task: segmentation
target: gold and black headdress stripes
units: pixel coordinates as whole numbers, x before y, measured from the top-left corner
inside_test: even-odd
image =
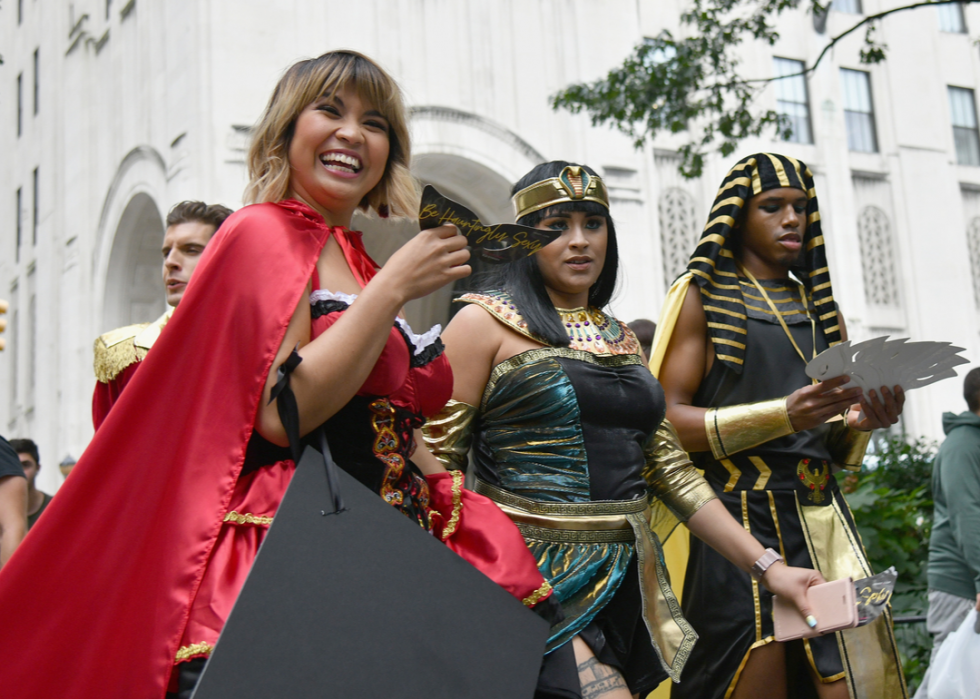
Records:
[[[811,294],[819,326],[830,346],[841,341],[838,315],[834,301],[812,172],[804,163],[784,155],[760,153],[740,160],[727,174],[717,195],[701,238],[688,264],[688,270],[699,285],[708,326],[717,358],[740,374],[744,358],[747,324],[746,310],[736,267],[733,234],[745,203],[754,196],[773,189],[788,187],[802,190],[807,194],[806,227],[803,241],[804,251],[800,267],[792,270]]]
[[[592,201],[609,208],[609,201],[607,189],[600,177],[590,174],[580,166],[566,166],[558,176],[537,182],[521,190],[514,195],[515,220],[519,220],[526,215],[556,204],[575,201]]]

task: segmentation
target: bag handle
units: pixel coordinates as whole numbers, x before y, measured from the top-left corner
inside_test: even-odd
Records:
[[[292,457],[297,466],[301,460],[303,443],[300,437],[298,404],[290,385],[290,375],[304,359],[298,354],[298,344],[277,370],[277,381],[270,392],[270,403],[275,399],[279,417],[287,436]],[[324,426],[322,425],[315,430],[317,435],[324,464],[327,482],[333,506],[333,511],[320,510],[322,515],[339,514],[347,509],[340,491],[338,468],[333,459],[327,440]]]

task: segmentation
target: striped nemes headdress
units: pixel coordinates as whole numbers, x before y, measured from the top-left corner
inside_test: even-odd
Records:
[[[754,196],[773,189],[788,187],[800,189],[807,194],[806,225],[802,266],[791,270],[811,294],[819,326],[829,344],[834,345],[841,341],[838,315],[834,301],[812,172],[803,162],[783,155],[760,153],[740,160],[727,174],[718,193],[701,238],[688,264],[688,269],[700,287],[706,318],[716,357],[740,374],[744,360],[747,325],[746,310],[736,268],[733,242],[734,226],[739,219],[745,203]]]

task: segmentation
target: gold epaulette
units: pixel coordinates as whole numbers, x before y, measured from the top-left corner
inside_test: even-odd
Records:
[[[153,322],[137,324],[118,328],[100,336],[94,343],[94,372],[98,382],[107,383],[113,380],[125,369],[135,363],[143,360],[153,345],[172,314],[173,308],[169,310]]]

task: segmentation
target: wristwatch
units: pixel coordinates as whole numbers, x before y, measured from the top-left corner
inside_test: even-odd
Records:
[[[775,563],[785,561],[781,555],[771,548],[767,548],[763,554],[751,567],[750,572],[755,580],[760,581],[767,570]]]

